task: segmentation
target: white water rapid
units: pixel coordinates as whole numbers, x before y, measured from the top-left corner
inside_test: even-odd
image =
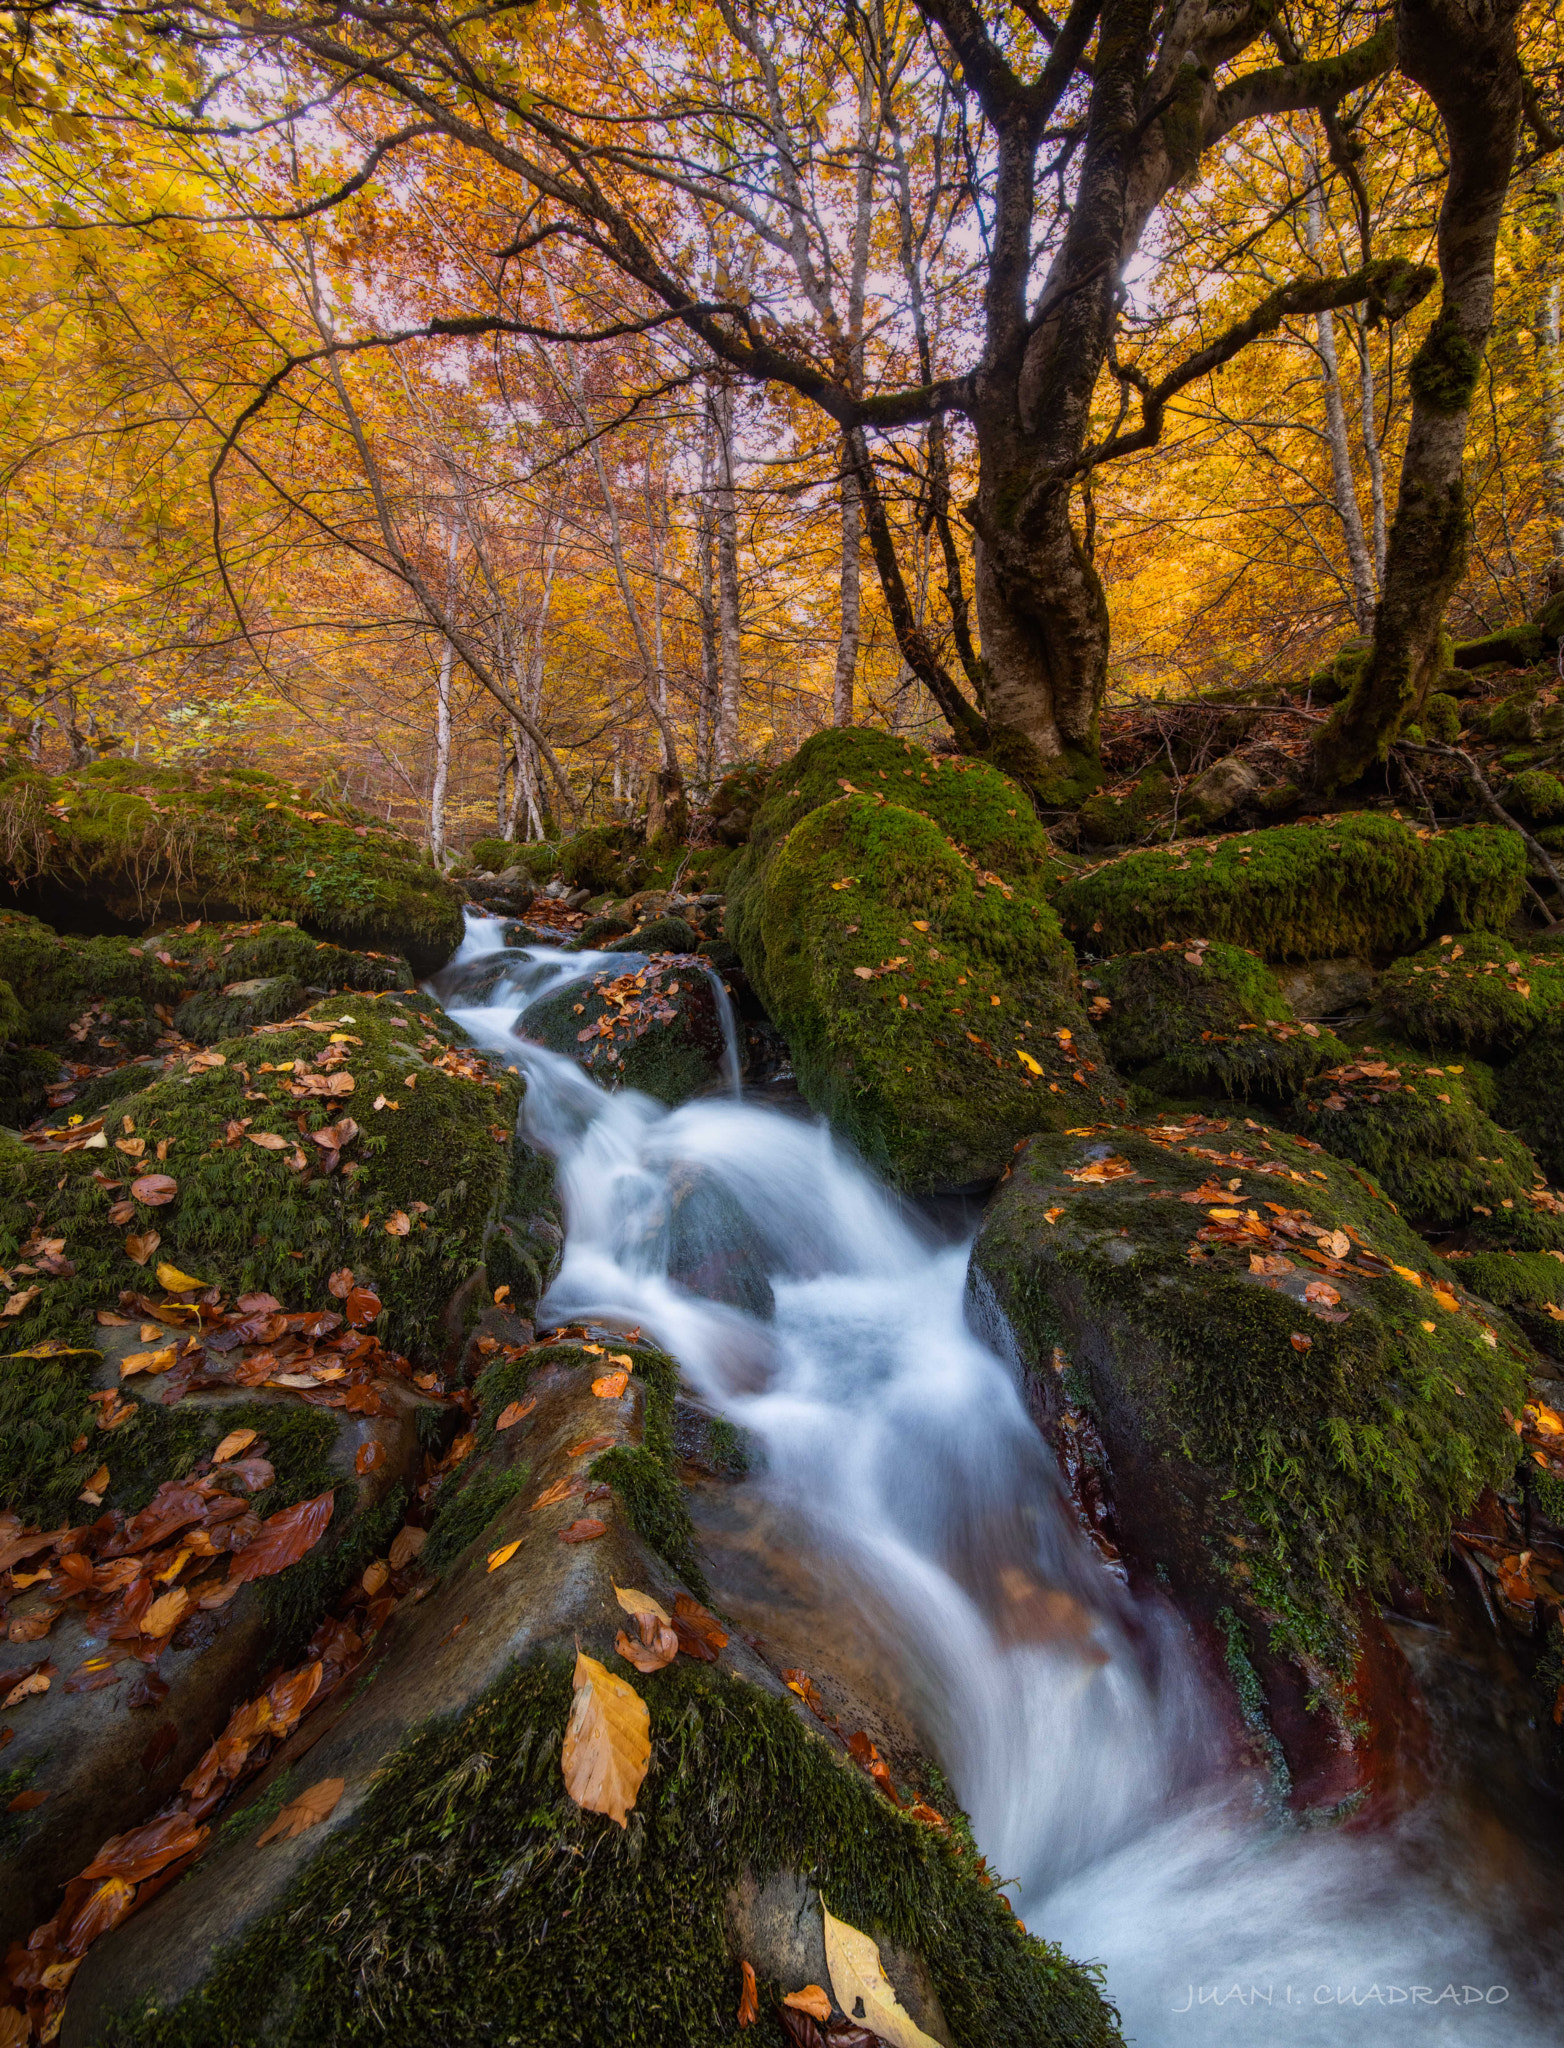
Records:
[[[1148,2048],[1185,2044],[1545,2044],[1561,2038],[1552,1983],[1507,1930],[1526,1916],[1502,1895],[1503,1855],[1467,1877],[1472,1853],[1446,1822],[1426,1817],[1388,1835],[1305,1831],[1277,1817],[1252,1781],[1231,1778],[1202,1731],[1212,1722],[1178,1618],[1164,1603],[1134,1601],[1062,1512],[1059,1476],[1018,1395],[1012,1370],[966,1320],[966,1242],[951,1243],[892,1199],[817,1121],[786,1107],[711,1096],[671,1111],[635,1092],[605,1093],[571,1062],[517,1037],[525,1006],[569,980],[635,960],[527,946],[496,959],[497,921],[470,919],[467,945],[438,983],[456,1020],[526,1074],[525,1135],[556,1158],[568,1229],[562,1267],[545,1300],[544,1322],[602,1319],[641,1327],[678,1358],[689,1384],[763,1448],[762,1468],[746,1483],[766,1490],[775,1525],[832,1570],[833,1590],[946,1772],[992,1867],[1019,1882],[1016,1904],[1028,1924],[1082,1960],[1100,1962],[1127,2039]],[[668,1278],[670,1194],[697,1181],[713,1192],[775,1294],[770,1318],[697,1297]],[[461,993],[482,967],[483,1006]]]

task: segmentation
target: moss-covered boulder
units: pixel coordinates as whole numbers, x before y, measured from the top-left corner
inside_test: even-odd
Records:
[[[712,790],[706,808],[712,832],[725,848],[740,847],[749,837],[756,813],[768,790],[772,772],[765,763],[739,763],[728,768]]]
[[[1498,1077],[1496,1114],[1504,1125],[1521,1135],[1551,1180],[1564,1184],[1564,1025],[1555,1019],[1533,1034],[1522,1049],[1502,1068]]]
[[[727,1048],[715,991],[705,963],[692,955],[660,955],[641,968],[619,973],[604,969],[583,982],[568,984],[526,1010],[521,1028],[529,1038],[571,1058],[605,1087],[636,1089],[672,1107],[723,1083]]]
[[[1169,1095],[1215,1091],[1231,1096],[1289,1099],[1310,1075],[1346,1056],[1347,1049],[1332,1033],[1312,1023],[1299,1023],[1274,976],[1256,956],[1232,945],[1174,942],[1153,950],[1119,956],[1098,965],[1083,984],[1093,993],[1091,1012],[1104,1045],[1120,1071],[1137,1075],[1143,1085]]]
[[[1546,1251],[1489,1250],[1451,1254],[1451,1260],[1465,1285],[1483,1298],[1509,1313],[1538,1347],[1557,1360],[1564,1356],[1564,1250]]]
[[[1531,1355],[1520,1335],[1483,1305],[1348,1165],[1313,1146],[1254,1125],[1197,1119],[1034,1138],[990,1206],[972,1256],[975,1312],[1007,1324],[1038,1400],[1059,1425],[1089,1420],[1105,1448],[1107,1486],[1124,1542],[1142,1570],[1164,1573],[1183,1607],[1220,1643],[1225,1615],[1242,1623],[1268,1714],[1301,1804],[1331,1803],[1364,1789],[1383,1726],[1363,1691],[1370,1667],[1390,1654],[1368,1603],[1397,1580],[1431,1581],[1455,1516],[1513,1473],[1517,1449],[1506,1413],[1518,1414]]]
[[[1409,1039],[1498,1055],[1516,1049],[1541,1025],[1564,1010],[1564,961],[1488,931],[1462,931],[1390,965],[1377,993],[1382,1008]]]
[[[1467,1228],[1475,1241],[1524,1249],[1564,1248],[1564,1213],[1528,1147],[1493,1120],[1493,1074],[1476,1060],[1436,1064],[1405,1048],[1389,1044],[1371,1047],[1312,1079],[1296,1107],[1300,1127],[1333,1153],[1360,1166],[1417,1227],[1437,1233]]]
[[[257,770],[202,775],[114,759],[55,776],[18,768],[0,783],[0,817],[9,851],[5,872],[15,906],[68,929],[135,929],[177,917],[293,919],[307,930],[350,947],[395,950],[425,974],[444,963],[461,939],[460,894],[424,860],[418,848],[366,814],[308,794]]]
[[[26,1265],[25,1243],[63,1238],[66,1272],[42,1270],[17,1284],[37,1291],[10,1318],[19,1347],[49,1336],[79,1343],[99,1308],[147,1282],[127,1243],[157,1233],[159,1257],[234,1294],[258,1289],[288,1300],[319,1295],[332,1272],[347,1265],[365,1276],[385,1305],[384,1339],[423,1364],[437,1362],[450,1347],[446,1306],[482,1266],[486,1236],[509,1208],[513,1177],[524,1157],[514,1138],[522,1083],[479,1059],[457,1026],[421,997],[335,996],[293,1024],[226,1041],[36,1146],[16,1148],[0,1161],[0,1265]]]
[[[473,866],[495,875],[517,869],[537,884],[546,882],[559,872],[559,847],[551,841],[508,841],[498,837],[487,837],[474,842],[468,856]]]
[[[1079,840],[1091,847],[1124,846],[1150,836],[1168,836],[1152,829],[1164,821],[1171,828],[1173,791],[1168,775],[1155,769],[1144,774],[1130,786],[1112,785],[1097,792],[1083,803],[1076,815]]]
[[[1055,899],[1064,928],[1082,948],[1103,956],[1146,948],[1170,937],[1223,940],[1277,961],[1357,953],[1384,954],[1417,946],[1440,921],[1462,928],[1502,928],[1519,908],[1528,856],[1518,833],[1479,826],[1430,835],[1383,816],[1364,813],[1308,824],[1271,827],[1205,842],[1132,852],[1062,884]]]
[[[313,996],[335,991],[382,993],[414,986],[410,966],[401,956],[356,951],[313,939],[290,922],[249,925],[204,925],[198,934],[185,929],[146,943],[175,969],[192,991],[174,1013],[175,1028],[189,1039],[208,1044],[296,1014]]]
[[[847,731],[815,736],[777,777],[730,882],[725,928],[759,997],[787,1040],[803,1094],[878,1169],[909,1188],[960,1187],[992,1179],[1022,1134],[1100,1114],[1120,1094],[1080,1002],[1071,954],[1043,892],[1052,867],[1048,844],[1023,791],[983,763],[939,764],[887,735]]]
[[[800,1914],[819,1913],[819,1899],[881,1944],[899,1996],[936,2039],[1006,2048],[1112,2048],[1117,2029],[1090,1976],[1024,1930],[958,1838],[897,1810],[805,1720],[802,1708],[737,1636],[684,1634],[706,1649],[644,1674],[618,1655],[627,1622],[615,1588],[636,1587],[676,1617],[689,1614],[687,1584],[646,1531],[623,1476],[598,1477],[613,1458],[644,1462],[678,1493],[673,1453],[652,1425],[669,1362],[635,1345],[624,1391],[598,1395],[603,1353],[552,1345],[486,1373],[468,1500],[486,1486],[492,1510],[473,1509],[434,1596],[402,1612],[375,1671],[290,1771],[285,1754],[253,1782],[191,1882],[166,1892],[94,1947],[74,1978],[61,2042],[155,2045],[350,2041],[369,2024],[388,2039],[522,2041],[535,2048],[619,2038],[657,2048],[714,2048],[733,2039],[742,1984],[735,1904],[767,1881],[797,1881]],[[650,1754],[626,1827],[569,1799],[560,1766],[578,1651],[601,1662],[646,1704]],[[341,1794],[315,1827],[261,1848],[261,1823],[310,1785],[337,1779]],[[759,2038],[775,2030],[778,1996],[803,1982],[762,1978]],[[344,1929],[368,1931],[352,1970],[342,1969]]]
[[[558,872],[572,889],[586,889],[594,894],[613,891],[623,892],[634,885],[637,876],[631,865],[638,853],[641,838],[633,826],[626,824],[606,824],[587,828],[562,841],[558,851]]]
[[[612,952],[657,953],[694,953],[702,942],[702,934],[684,918],[665,912],[638,923],[605,945],[604,950]]]

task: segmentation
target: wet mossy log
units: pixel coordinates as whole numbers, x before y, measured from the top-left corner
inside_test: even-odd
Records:
[[[1168,937],[1222,940],[1276,961],[1316,959],[1361,952],[1380,955],[1418,945],[1441,920],[1457,927],[1503,927],[1519,909],[1528,856],[1519,834],[1501,828],[1473,827],[1432,835],[1366,812],[1312,824],[1281,826],[1171,848],[1132,852],[1062,884],[1055,898],[1065,930],[1087,951],[1106,956],[1159,944]]]
[[[461,939],[460,894],[423,859],[418,848],[367,815],[335,803],[328,809],[275,778],[248,768],[204,776],[114,759],[55,776],[20,768],[0,782],[0,847],[15,906],[76,930],[141,929],[165,919],[248,918],[293,919],[308,930],[351,947],[394,949],[425,974],[444,964]]]

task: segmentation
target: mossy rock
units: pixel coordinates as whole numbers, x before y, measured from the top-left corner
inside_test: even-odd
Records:
[[[690,956],[663,956],[637,971],[602,970],[590,979],[567,985],[527,1009],[522,1024],[528,1037],[576,1061],[589,1074],[609,1089],[633,1088],[673,1107],[722,1083],[725,1043],[714,991],[703,964]]]
[[[1447,692],[1430,693],[1424,704],[1421,720],[1426,739],[1439,744],[1452,745],[1459,739],[1463,721],[1458,698]]]
[[[133,927],[189,917],[293,919],[308,930],[352,947],[395,949],[421,973],[433,972],[452,954],[463,935],[459,893],[423,859],[419,849],[372,818],[341,804],[317,800],[258,770],[236,770],[208,776],[113,759],[52,777],[29,768],[14,770],[0,785],[0,816],[11,851],[7,873],[18,907],[68,925]]]
[[[1457,669],[1470,670],[1498,664],[1515,668],[1527,668],[1536,663],[1544,652],[1547,636],[1539,624],[1523,623],[1471,640],[1455,643],[1452,658]]]
[[[1493,932],[1464,931],[1390,965],[1379,987],[1379,1002],[1403,1033],[1414,1041],[1493,1053],[1511,1052],[1564,1008],[1564,959],[1555,960]]]
[[[724,848],[738,848],[749,838],[756,813],[766,794],[773,772],[765,762],[737,763],[726,769],[712,790],[706,806],[712,829]]]
[[[1504,1124],[1523,1138],[1550,1179],[1564,1184],[1564,1024],[1556,1021],[1536,1032],[1499,1073],[1497,1113]]]
[[[1296,1108],[1299,1127],[1337,1156],[1357,1164],[1414,1224],[1431,1231],[1450,1231],[1468,1226],[1475,1241],[1526,1249],[1564,1248],[1564,1220],[1531,1152],[1521,1140],[1499,1127],[1483,1104],[1492,1084],[1477,1060],[1431,1066],[1425,1056],[1391,1044],[1380,1044],[1312,1079]]]
[[[829,1745],[740,1639],[731,1639],[714,1666],[680,1656],[667,1670],[641,1676],[610,1647],[625,1621],[612,1588],[640,1586],[672,1610],[682,1586],[636,1520],[618,1470],[601,1541],[573,1548],[556,1540],[579,1502],[528,1509],[527,1495],[580,1466],[568,1448],[585,1427],[634,1429],[639,1390],[642,1436],[592,1463],[594,1481],[615,1458],[644,1460],[679,1490],[673,1447],[654,1414],[676,1371],[660,1353],[634,1345],[632,1389],[612,1404],[590,1392],[602,1358],[562,1344],[492,1365],[481,1380],[476,1471],[448,1513],[476,1500],[432,1598],[405,1616],[372,1678],[322,1731],[301,1781],[340,1775],[345,1792],[325,1821],[274,1856],[256,1850],[248,1815],[276,1810],[276,1772],[259,1780],[202,1863],[200,1884],[166,1894],[95,1948],[74,1982],[62,2042],[160,2048],[446,2039],[547,2048],[616,2039],[656,2048],[717,2048],[732,2041],[746,1946],[735,1931],[734,1903],[747,1889],[798,1874],[806,1912],[818,1897],[880,1944],[905,2002],[957,2041],[1001,2048],[1117,2048],[1119,2033],[1091,1975],[1022,1927],[955,1827],[948,1835],[899,1811]],[[624,1829],[567,1797],[560,1762],[576,1648],[601,1660],[644,1699],[650,1720],[650,1766]],[[775,2014],[780,1985],[763,1973],[759,2040],[783,2041]],[[503,1434],[493,1424],[525,1388],[534,1411]],[[374,1930],[344,1973],[343,1929]],[[485,1550],[510,1538],[504,1568],[486,1570]],[[481,1499],[504,1495],[497,1517],[481,1529]]]
[[[1528,769],[1513,777],[1506,792],[1506,807],[1531,823],[1543,825],[1554,824],[1564,818],[1564,782],[1554,773],[1541,769]]]
[[[697,951],[701,943],[701,934],[683,918],[664,913],[635,926],[605,946],[605,951],[650,954],[662,953],[689,954]]]
[[[0,975],[11,989],[21,1014],[18,1028],[6,1036],[37,1045],[78,1048],[77,1058],[122,1058],[147,1051],[167,1028],[172,1005],[178,1002],[185,986],[177,969],[158,959],[152,945],[119,937],[84,938],[58,933],[36,918],[0,910]]]
[[[1143,1070],[1141,1081],[1168,1094],[1217,1091],[1228,1096],[1290,1098],[1312,1074],[1346,1056],[1346,1047],[1330,1031],[1298,1022],[1275,977],[1255,955],[1223,943],[1195,947],[1172,941],[1162,948],[1115,957],[1096,967],[1086,983],[1110,1004],[1095,1020],[1105,1047],[1121,1072]]]
[[[477,840],[469,850],[469,858],[475,867],[494,873],[502,873],[518,867],[535,882],[542,884],[559,872],[559,847],[552,842],[507,841],[498,836]]]
[[[572,890],[585,888],[593,892],[622,891],[629,885],[628,862],[640,846],[639,836],[634,827],[625,823],[590,827],[564,840],[558,849],[558,870]]]
[[[1102,1429],[1123,1513],[1139,1519],[1156,1559],[1264,1621],[1272,1646],[1315,1668],[1345,1673],[1353,1660],[1359,1596],[1383,1593],[1394,1577],[1431,1582],[1454,1518],[1513,1472],[1516,1448],[1504,1411],[1517,1412],[1531,1355],[1519,1335],[1457,1289],[1456,1276],[1345,1163],[1281,1133],[1194,1118],[1187,1122],[1034,1138],[991,1205],[973,1252],[974,1287],[1006,1317],[1028,1366],[1045,1383],[1064,1381]],[[1435,1285],[1459,1306],[1435,1304]]]
[[[1513,1316],[1539,1349],[1557,1358],[1564,1354],[1564,1253],[1503,1250],[1458,1255],[1452,1261],[1464,1285]]]
[[[1314,824],[1278,826],[1160,851],[1135,851],[1064,882],[1055,897],[1064,928],[1084,947],[1102,956],[1144,949],[1169,937],[1219,940],[1247,948],[1271,960],[1305,960],[1353,953],[1386,954],[1420,944],[1438,921],[1471,927],[1503,927],[1519,909],[1527,858],[1520,835],[1501,828],[1472,827],[1424,837],[1408,825],[1368,812]]]
[[[290,977],[319,992],[346,990],[379,993],[411,989],[415,982],[407,960],[400,955],[351,949],[315,939],[290,921],[242,925],[204,924],[198,932],[176,931],[145,943],[163,959],[165,955],[191,988],[204,993],[219,992],[237,981],[266,977]]]
[[[1027,1131],[1095,1117],[1123,1099],[1080,1003],[1072,956],[1033,871],[1013,884],[961,851],[928,815],[855,793],[807,812],[746,892],[742,917],[727,920],[752,983],[788,1044],[803,1094],[878,1171],[911,1190],[969,1186],[993,1179]]]
[[[451,1020],[422,998],[357,994],[317,1004],[311,1022],[221,1043],[222,1066],[183,1065],[114,1107],[103,1147],[6,1153],[0,1161],[0,1265],[15,1265],[31,1232],[65,1239],[71,1274],[38,1279],[39,1294],[12,1323],[18,1350],[49,1336],[90,1343],[95,1311],[150,1279],[123,1249],[127,1231],[159,1232],[159,1256],[233,1294],[262,1289],[291,1304],[323,1301],[328,1274],[346,1264],[374,1286],[384,1305],[382,1340],[420,1362],[435,1362],[447,1351],[446,1306],[483,1263],[486,1235],[508,1209],[521,1151],[513,1140],[522,1084],[508,1072],[492,1075]],[[164,1172],[177,1182],[177,1197],[116,1226],[107,1217],[134,1175]],[[288,1063],[315,1074],[322,1055],[346,1060],[354,1090],[331,1097],[290,1097]],[[361,1126],[335,1173],[323,1170],[329,1155],[307,1135],[348,1114]],[[269,1151],[249,1141],[263,1132],[282,1136],[288,1149]],[[135,1157],[115,1148],[140,1141]]]
[[[1080,838],[1087,846],[1122,846],[1142,839],[1158,821],[1165,819],[1171,824],[1173,790],[1167,775],[1157,770],[1142,775],[1130,788],[1102,789],[1083,803],[1077,815]]]

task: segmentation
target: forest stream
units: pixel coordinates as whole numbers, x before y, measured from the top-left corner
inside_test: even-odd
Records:
[[[1132,1592],[1084,1538],[1005,1355],[1005,1332],[968,1283],[970,1230],[900,1204],[797,1102],[710,1095],[671,1111],[635,1091],[605,1092],[571,1060],[527,1041],[527,1007],[568,982],[636,959],[521,946],[493,979],[504,923],[469,915],[465,944],[435,985],[458,1023],[525,1074],[524,1135],[555,1159],[568,1227],[562,1264],[540,1307],[540,1327],[586,1320],[643,1329],[676,1357],[694,1397],[745,1433],[770,1527],[828,1597],[833,1632],[853,1637],[943,1768],[991,1866],[1009,1879],[1021,1918],[1083,1960],[1100,1962],[1127,2041],[1333,2044],[1355,2041],[1540,2043],[1557,2040],[1556,1979],[1538,1960],[1545,1909],[1530,1854],[1490,1817],[1434,1800],[1392,1828],[1302,1827],[1283,1813],[1263,1773],[1234,1767],[1184,1623],[1168,1599]],[[729,1293],[775,1303],[770,1314],[703,1298],[669,1278],[669,1221],[677,1186],[720,1189],[725,1244],[745,1243],[751,1269]],[[480,962],[488,993],[481,1007],[462,1000]]]

